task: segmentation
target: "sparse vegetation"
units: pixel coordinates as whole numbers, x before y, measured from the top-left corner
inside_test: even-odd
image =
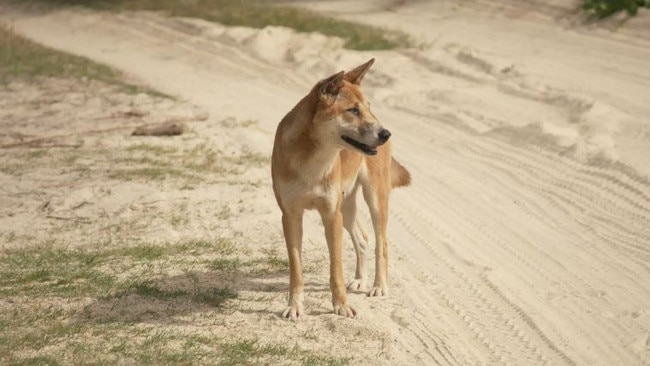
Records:
[[[10,79],[19,78],[50,77],[54,76],[68,78],[88,78],[102,80],[110,82],[117,82],[121,77],[120,73],[106,66],[98,64],[87,59],[52,50],[17,35],[9,28],[0,25],[0,83],[7,83]]]
[[[410,46],[408,36],[404,33],[338,19],[320,14],[306,9],[290,6],[285,3],[280,4],[276,1],[264,0],[241,1],[235,0],[192,0],[188,1],[174,0],[89,0],[50,0],[45,2],[57,4],[90,6],[96,9],[111,10],[144,10],[163,11],[173,16],[190,17],[200,18],[224,24],[260,28],[267,26],[283,26],[295,29],[300,32],[318,32],[326,35],[339,37],[345,40],[345,47],[357,50],[384,50]]]
[[[197,303],[201,303],[216,307],[220,307],[227,299],[234,299],[238,296],[235,291],[227,287],[202,289],[204,288],[195,288],[190,290],[180,289],[163,289],[151,281],[138,281],[127,286],[122,293],[114,296],[118,298],[130,294],[136,294],[144,297],[164,300],[185,299]]]
[[[349,359],[321,355],[315,352],[302,349],[295,345],[289,346],[278,343],[265,343],[256,338],[234,338],[219,336],[193,331],[183,331],[158,325],[136,325],[118,322],[106,323],[79,322],[68,324],[63,320],[68,314],[64,312],[41,309],[43,313],[36,316],[21,309],[11,315],[11,323],[23,325],[20,331],[0,332],[0,348],[3,352],[0,359],[6,365],[108,364],[119,364],[128,363],[153,365],[164,364],[195,365],[199,364],[222,365],[288,364],[333,366],[349,364]],[[63,351],[56,347],[64,341],[72,345]],[[0,314],[0,319],[10,318],[7,315]],[[35,329],[32,324],[40,324]],[[128,332],[129,336],[125,337],[124,332]]]
[[[227,177],[232,178],[241,174],[248,169],[264,167],[269,163],[269,158],[258,153],[245,151],[238,155],[227,155],[206,142],[201,142],[185,151],[152,143],[137,143],[118,150],[108,150],[104,148],[83,148],[84,159],[79,159],[80,150],[67,151],[55,156],[48,154],[46,149],[5,151],[0,151],[0,173],[16,176],[21,176],[36,169],[51,167],[54,163],[78,174],[100,176],[121,181],[133,181],[159,183],[169,182],[187,189],[202,183],[210,182]]]
[[[161,93],[126,82],[122,73],[105,65],[100,64],[85,58],[57,51],[38,44],[18,35],[6,26],[0,25],[0,86],[14,80],[31,80],[46,77],[71,78],[79,80],[99,80],[111,84],[119,86],[121,91],[130,94],[135,94],[144,92],[159,96],[169,97]]]
[[[185,177],[192,178],[192,176],[185,176],[182,171],[173,168],[151,167],[145,167],[141,168],[110,169],[112,170],[108,173],[109,178],[127,181],[135,180],[156,181],[160,181],[172,177]]]
[[[302,350],[298,346],[289,347],[277,344],[264,344],[254,339],[240,339],[233,342],[221,343],[224,358],[219,363],[219,365],[239,365],[262,364],[276,364],[283,360],[295,360],[304,366],[320,365],[326,366],[345,365],[349,363],[348,359],[326,357],[318,356],[311,352]]]
[[[238,258],[220,258],[213,261],[207,267],[213,270],[228,271],[238,271],[250,274],[260,275],[278,272],[288,272],[289,269],[287,260],[276,256],[265,256],[267,257],[257,258],[245,261]]]
[[[117,273],[111,273],[104,267],[109,266],[122,270],[137,267],[139,263],[157,261],[175,257],[195,257],[210,250],[213,246],[206,241],[193,240],[177,243],[142,243],[133,246],[115,247],[107,247],[103,249],[80,249],[70,250],[62,249],[50,242],[36,247],[0,252],[0,294],[5,296],[26,295],[75,296],[104,296],[108,294],[124,291],[124,287],[130,288],[134,285],[120,282],[117,278]],[[219,252],[219,243],[226,241],[218,238],[216,248]],[[116,266],[116,262],[120,262],[121,266]]]
[[[180,179],[185,183],[196,183],[207,180],[215,176],[233,176],[241,174],[244,170],[253,167],[261,167],[269,162],[268,157],[246,151],[240,155],[226,155],[205,143],[201,143],[184,152],[164,147],[142,144],[125,149],[126,154],[120,153],[121,157],[114,157],[115,161],[123,163],[124,167],[112,167],[108,174],[110,178],[128,181],[134,180],[147,181],[163,181],[169,179],[175,180]]]
[[[204,308],[212,313],[232,308],[232,301],[239,301],[237,288],[224,279],[220,284],[207,285],[200,277],[212,272],[216,276],[227,275],[233,271],[246,271],[249,278],[262,278],[276,271],[287,272],[286,261],[279,259],[275,249],[262,250],[262,257],[242,260],[235,256],[244,253],[229,237],[212,240],[185,240],[177,242],[147,242],[126,246],[116,246],[112,243],[94,244],[86,248],[66,249],[56,242],[47,242],[35,247],[0,251],[0,297],[11,301],[0,303],[0,325],[4,330],[0,335],[0,362],[6,364],[115,363],[114,354],[145,364],[203,364],[216,362],[221,365],[232,365],[285,362],[307,365],[345,365],[348,359],[325,356],[293,346],[261,342],[257,339],[231,339],[205,335],[200,332],[181,332],[172,328],[140,323],[148,319]],[[80,310],[67,305],[89,298],[96,299]],[[180,270],[178,275],[170,277],[164,273],[171,264]],[[269,296],[252,299],[249,294],[247,301],[270,301]],[[134,308],[134,299],[141,299],[136,302],[141,309]],[[55,344],[66,345],[62,347],[48,347]],[[120,276],[127,271],[129,276]]]
[[[583,0],[583,9],[599,18],[605,18],[621,11],[625,11],[630,15],[636,15],[639,8],[645,7],[646,8],[650,8],[650,0]]]

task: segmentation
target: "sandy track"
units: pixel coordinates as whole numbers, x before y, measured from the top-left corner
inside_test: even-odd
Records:
[[[194,20],[167,19],[151,14],[100,15],[76,10],[37,15],[10,15],[16,30],[40,42],[116,66],[153,87],[192,101],[210,112],[211,120],[232,116],[259,120],[259,129],[234,128],[214,140],[270,154],[273,133],[278,120],[318,78],[374,56],[379,60],[365,84],[376,113],[394,133],[396,156],[413,172],[414,186],[393,192],[389,233],[392,250],[389,273],[392,296],[383,300],[351,296],[363,314],[356,322],[389,336],[378,359],[394,364],[633,365],[650,364],[650,186],[647,179],[647,144],[650,134],[644,116],[650,76],[642,58],[648,54],[639,46],[622,46],[616,50],[630,61],[630,69],[622,70],[613,63],[580,71],[574,69],[581,57],[557,65],[555,72],[570,72],[564,79],[542,66],[556,59],[557,53],[511,55],[503,45],[487,51],[479,46],[482,39],[503,35],[504,28],[479,36],[464,28],[421,51],[362,53],[341,50],[338,41],[314,35],[296,35],[284,29],[231,29]],[[602,40],[563,30],[578,45],[599,54]],[[308,217],[306,239],[321,244],[323,237],[315,214]],[[272,212],[275,204],[269,187],[268,194],[252,204]],[[279,226],[279,214],[269,214],[259,217],[265,227]],[[596,70],[601,70],[592,87],[575,83]],[[387,23],[388,13],[377,12],[363,21]],[[551,31],[549,25],[540,21],[524,28],[525,33],[540,29]],[[598,85],[614,82],[613,92],[598,92]],[[351,352],[365,348],[362,334],[358,344],[349,344]],[[347,253],[347,275],[353,273],[352,253]],[[614,94],[630,84],[630,98]],[[394,15],[393,22],[411,14],[408,8]],[[272,322],[259,329],[275,329]]]

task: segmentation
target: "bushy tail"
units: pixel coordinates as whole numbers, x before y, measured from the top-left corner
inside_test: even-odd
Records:
[[[392,159],[390,170],[391,178],[391,183],[392,187],[401,187],[410,185],[411,181],[411,176],[407,169],[398,162],[393,158]]]

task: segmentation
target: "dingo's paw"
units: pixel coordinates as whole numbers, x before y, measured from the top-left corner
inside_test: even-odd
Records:
[[[374,285],[373,288],[368,291],[367,294],[368,297],[385,296],[389,295],[388,294],[388,290],[386,285]]]
[[[293,321],[296,321],[300,319],[304,314],[304,309],[302,305],[290,305],[283,311],[282,316],[283,317]]]
[[[356,317],[357,313],[355,309],[350,306],[346,304],[342,304],[344,305],[335,305],[334,308],[334,313],[341,316],[345,317],[352,318]]]
[[[360,292],[365,292],[367,291],[367,287],[365,279],[354,279],[347,285],[347,289],[351,291]]]

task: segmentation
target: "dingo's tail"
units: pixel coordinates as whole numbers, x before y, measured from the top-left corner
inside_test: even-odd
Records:
[[[390,170],[391,178],[391,183],[392,187],[399,187],[406,186],[410,185],[411,181],[411,176],[407,169],[398,162],[393,158],[392,159]]]

